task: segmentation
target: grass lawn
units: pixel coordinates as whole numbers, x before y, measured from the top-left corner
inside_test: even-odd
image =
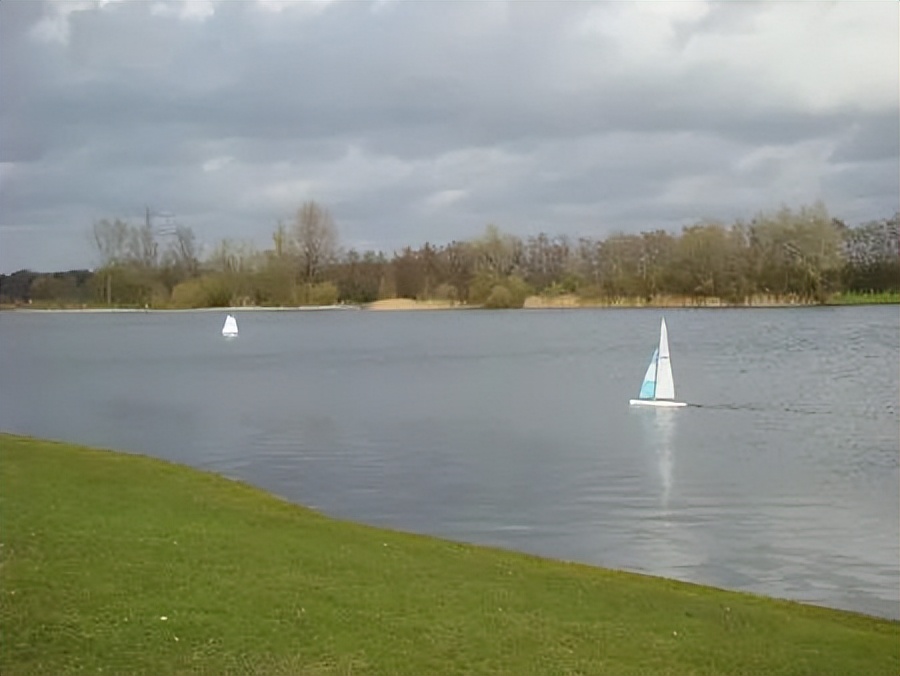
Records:
[[[828,304],[835,305],[861,305],[884,304],[900,304],[900,293],[896,292],[886,291],[871,293],[849,292],[835,294],[828,302]]]
[[[0,434],[0,672],[4,674],[517,674],[861,674],[900,674],[900,623],[754,596],[384,530],[335,520],[218,476],[143,457]]]

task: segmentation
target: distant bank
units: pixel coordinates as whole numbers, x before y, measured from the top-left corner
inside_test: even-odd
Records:
[[[882,292],[873,294],[855,293],[835,294],[822,303],[791,297],[780,297],[769,295],[755,295],[742,302],[731,302],[718,297],[658,296],[650,298],[625,297],[613,298],[585,298],[572,294],[552,295],[534,295],[526,297],[521,308],[509,309],[579,309],[620,308],[754,308],[838,306],[850,305],[900,304],[900,292]],[[70,306],[48,304],[36,304],[0,305],[0,310],[40,312],[177,312],[278,311],[340,311],[363,310],[386,311],[459,310],[484,309],[482,305],[472,305],[456,301],[436,300],[417,300],[405,298],[381,299],[367,304],[336,304],[316,306],[233,306],[190,308],[160,307],[115,307],[82,305]]]

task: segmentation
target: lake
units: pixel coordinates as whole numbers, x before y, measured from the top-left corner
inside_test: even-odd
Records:
[[[153,455],[246,481],[334,516],[385,526],[895,618],[900,617],[900,322],[896,306],[839,308],[666,310],[677,397],[693,405],[670,410],[630,407],[658,338],[661,311],[640,309],[405,312],[335,311],[236,313],[241,335],[232,341],[221,337],[224,312],[88,313],[0,312],[0,429]]]

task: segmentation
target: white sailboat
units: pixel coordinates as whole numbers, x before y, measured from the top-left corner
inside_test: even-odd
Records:
[[[688,405],[684,402],[675,401],[675,394],[665,319],[661,320],[659,344],[655,351],[645,374],[638,399],[631,399],[629,404],[663,407],[682,407]]]
[[[232,314],[228,314],[225,320],[222,330],[222,335],[226,337],[238,337],[238,328],[237,323],[235,318]]]

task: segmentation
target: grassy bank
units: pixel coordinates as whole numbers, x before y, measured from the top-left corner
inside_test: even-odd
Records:
[[[888,292],[863,293],[855,292],[848,292],[836,294],[829,300],[829,304],[834,305],[859,305],[882,304],[900,304],[900,292]]]
[[[895,674],[900,672],[900,623],[757,597],[382,530],[334,520],[277,499],[245,485],[150,459],[0,434],[0,674],[635,674]]]
[[[793,296],[777,296],[758,294],[737,302],[713,296],[703,297],[661,295],[650,298],[634,297],[600,298],[582,298],[573,294],[568,294],[553,296],[532,296],[526,299],[525,308],[662,308],[769,308],[792,307],[817,307],[823,305],[900,304],[900,293],[890,292],[880,293],[848,293],[834,294],[824,303]]]

